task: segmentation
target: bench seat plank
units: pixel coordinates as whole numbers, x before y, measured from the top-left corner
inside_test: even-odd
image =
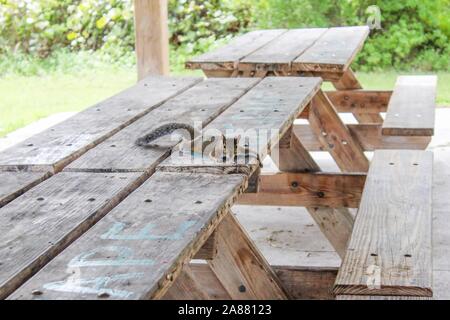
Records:
[[[253,153],[258,154],[259,159],[264,159],[272,147],[277,144],[280,138],[291,126],[294,121],[318,91],[322,82],[320,78],[280,77],[266,77],[249,92],[209,124],[204,130],[207,137],[209,132],[220,132],[227,136],[233,136],[240,135],[239,146],[244,147],[247,142]],[[198,160],[190,155],[168,158],[159,165],[158,169],[164,171],[191,171],[216,173],[225,172],[242,172],[250,175],[260,163],[254,158],[246,162],[242,161],[237,163],[232,159],[224,163],[220,163],[211,159],[206,158]]]
[[[225,175],[221,176],[204,174],[156,173],[87,232],[53,260],[12,295],[10,299],[137,299],[162,298],[182,270],[183,265],[189,262],[227,213],[233,201],[245,186],[246,178],[241,175]],[[34,290],[40,290],[40,295],[33,294]]]
[[[66,165],[88,150],[158,106],[168,99],[178,94],[201,80],[200,78],[185,78],[149,77],[130,88],[89,108],[62,122],[0,153],[0,170],[12,170],[23,169],[37,171],[59,171]]]
[[[161,161],[170,154],[170,148],[176,145],[178,141],[171,141],[170,135],[158,140],[161,145],[168,146],[164,148],[143,148],[135,145],[135,140],[163,124],[168,123],[185,123],[193,126],[199,123],[204,126],[210,122],[261,80],[248,78],[220,79],[216,78],[207,80],[189,89],[183,93],[165,103],[159,108],[151,112],[95,147],[66,167],[64,171],[124,172],[152,170]]]
[[[24,193],[50,176],[50,173],[40,172],[0,172],[0,208]]]
[[[20,285],[30,276],[62,250],[105,214],[128,194],[135,184],[139,174],[133,173],[123,174],[59,173],[30,190],[20,197],[0,209],[0,298],[4,298]]]
[[[436,100],[437,76],[400,76],[397,80],[393,93],[389,103],[387,113],[382,128],[383,135],[412,136],[432,136],[434,133]]]
[[[338,295],[387,295],[410,296],[432,296],[431,204],[432,194],[432,171],[433,157],[431,152],[403,150],[378,150],[375,154],[368,173],[359,209],[350,241],[334,287],[334,293]]]

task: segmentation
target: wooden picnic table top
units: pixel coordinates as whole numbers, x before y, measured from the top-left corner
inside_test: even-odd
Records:
[[[111,298],[137,298],[160,297],[173,281],[168,275],[179,273],[179,268],[190,260],[227,212],[239,193],[245,189],[250,175],[257,167],[257,163],[242,164],[248,169],[238,170],[234,163],[217,164],[218,168],[233,168],[224,173],[209,162],[196,164],[169,161],[170,149],[178,143],[167,138],[168,146],[164,148],[147,149],[136,146],[134,140],[164,123],[179,122],[191,124],[197,121],[205,128],[223,132],[228,129],[269,131],[269,137],[258,142],[256,151],[262,159],[277,142],[320,89],[321,78],[245,78],[225,79],[167,78],[146,78],[133,87],[82,112],[67,120],[0,153],[0,175],[14,181],[7,191],[2,183],[0,217],[0,297],[5,298],[16,291],[11,298],[103,298],[103,292]],[[273,295],[261,297],[284,297],[275,285]],[[134,240],[148,241],[150,250],[141,250],[142,243]],[[236,297],[248,298],[252,291],[237,293]],[[24,287],[24,282],[31,277]]]
[[[356,55],[361,49],[369,33],[369,28],[365,26],[353,26],[351,27],[316,28],[295,29],[259,30],[250,32],[235,38],[229,44],[191,59],[186,64],[187,68],[194,69],[202,69],[206,71],[214,70],[259,71],[304,72],[316,72],[339,73],[346,72]]]

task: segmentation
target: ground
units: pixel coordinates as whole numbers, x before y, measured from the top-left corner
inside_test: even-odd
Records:
[[[17,129],[25,126],[35,121],[56,113],[79,111],[102,100],[135,83],[136,79],[136,71],[133,67],[129,69],[95,70],[90,72],[86,71],[79,74],[66,74],[58,73],[40,77],[7,76],[0,79],[0,138]],[[394,72],[381,72],[379,73],[358,73],[358,77],[366,89],[392,89],[398,73]],[[439,73],[438,106],[450,106],[450,72],[445,73]],[[184,72],[183,75],[201,75],[201,72]],[[173,74],[179,75],[180,71]]]

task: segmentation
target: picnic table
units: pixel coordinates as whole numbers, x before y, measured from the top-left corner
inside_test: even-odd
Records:
[[[374,226],[371,203],[379,183],[371,182],[367,192],[363,191],[369,167],[364,151],[383,144],[382,135],[370,136],[371,146],[343,123],[331,101],[321,90],[322,78],[312,77],[209,78],[146,78],[136,85],[5,151],[0,154],[0,297],[12,299],[113,299],[182,298],[197,299],[212,298],[190,266],[191,259],[204,259],[213,273],[214,281],[225,293],[222,298],[245,299],[288,299],[290,294],[233,215],[230,207],[237,202],[258,205],[286,205],[305,206],[341,257],[349,257],[347,243],[351,237],[363,237],[364,231],[353,231],[353,225]],[[236,130],[246,139],[235,140],[242,146],[250,144],[257,155],[239,163],[235,158],[197,160],[191,153],[180,155],[173,151],[179,142],[166,138],[167,147],[150,149],[135,146],[135,139],[166,122],[200,123],[202,128],[230,135]],[[415,197],[423,197],[422,206],[431,207],[427,191],[431,166],[429,157],[416,150],[417,154],[400,154],[396,151],[378,156],[382,162],[392,157],[391,180],[404,177],[406,185],[417,186],[413,177],[420,171],[422,188],[405,189],[401,199],[387,190],[386,202],[415,201]],[[331,153],[342,173],[322,172],[309,151],[318,147]],[[410,227],[420,223],[421,239],[430,239],[427,230],[429,214],[418,211],[417,216],[391,215],[385,209],[386,219],[406,219],[405,224]],[[359,279],[346,280],[344,270],[336,286],[336,293],[343,297],[361,293]],[[302,116],[308,118],[315,141],[303,141],[293,121]],[[423,280],[417,290],[408,291],[411,282],[394,283],[401,288],[388,293],[430,294],[429,281]],[[273,158],[282,172],[267,175],[261,172],[260,163],[268,154]],[[400,135],[387,144],[397,149],[424,146],[424,141],[412,141],[407,145]],[[361,222],[355,221],[348,208],[357,207],[364,204],[365,213]],[[430,100],[432,86],[426,86],[421,101]],[[397,162],[416,161],[414,166],[398,164],[403,170],[396,176]],[[389,250],[404,255],[402,245]],[[409,236],[408,246],[418,239]],[[398,188],[393,181],[386,189]],[[407,211],[411,204],[402,206]],[[375,229],[373,237],[380,235]]]

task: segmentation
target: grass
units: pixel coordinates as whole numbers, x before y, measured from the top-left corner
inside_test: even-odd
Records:
[[[25,76],[10,74],[0,79],[0,137],[8,133],[44,117],[60,112],[79,111],[104,99],[135,83],[136,79],[136,72],[134,68],[103,68],[82,71],[71,74],[53,73],[42,76]],[[398,74],[394,72],[384,72],[382,73],[358,73],[358,77],[366,89],[392,89]],[[445,106],[450,106],[450,72],[446,73],[439,73],[438,105]],[[172,74],[177,75],[199,75],[199,72],[186,72],[178,68]],[[327,84],[326,88],[331,87]]]

